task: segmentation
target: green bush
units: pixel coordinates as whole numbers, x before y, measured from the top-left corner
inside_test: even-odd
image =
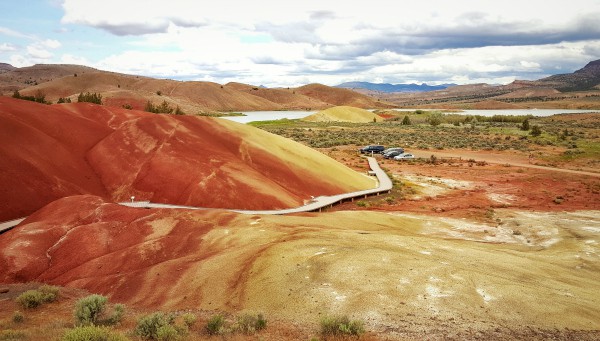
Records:
[[[46,285],[41,285],[38,289],[34,290],[29,290],[25,292],[18,296],[16,300],[22,307],[30,309],[31,308],[35,308],[43,304],[55,301],[58,297],[59,291],[58,287]]]
[[[197,316],[195,314],[191,313],[186,313],[182,315],[182,317],[184,324],[188,327],[186,328],[190,328],[195,324],[197,320]]]
[[[326,317],[321,320],[321,334],[324,336],[353,335],[358,336],[364,333],[364,325],[362,321],[355,320],[351,320],[346,316],[334,316],[332,317]]]
[[[86,93],[80,93],[78,96],[78,102],[86,102],[93,103],[101,105],[102,103],[102,95],[98,93],[92,93],[88,92]]]
[[[180,333],[176,327],[172,325],[166,325],[159,328],[158,327],[156,340],[161,341],[175,341],[179,339],[180,337]]]
[[[0,331],[0,340],[18,340],[25,339],[27,338],[26,334],[21,331],[18,331],[10,329],[8,329]]]
[[[83,298],[77,301],[75,311],[74,313],[77,323],[81,325],[97,325],[103,312],[108,299],[102,295],[98,295],[94,294]]]
[[[15,311],[13,314],[13,315],[12,319],[14,323],[22,323],[24,320],[24,315],[19,311]]]
[[[217,335],[225,333],[226,330],[225,325],[225,320],[223,316],[219,314],[213,316],[209,319],[205,328],[206,332],[210,335]]]
[[[67,331],[62,338],[61,341],[127,341],[130,340],[121,334],[111,330],[107,327],[91,326],[79,326],[81,327],[76,327]]]
[[[244,314],[239,316],[236,328],[239,331],[245,334],[252,334],[256,332],[266,328],[267,322],[262,314],[254,315],[248,314]]]
[[[77,301],[74,315],[76,320],[79,325],[113,325],[120,322],[124,313],[124,307],[121,303],[114,306],[114,310],[110,317],[104,318],[106,306],[108,299],[104,296],[95,294],[83,298]]]
[[[154,105],[151,101],[147,101],[144,110],[148,112],[157,113],[165,113],[169,114],[173,112],[174,110],[168,103],[166,100],[162,100],[164,101],[159,105]],[[180,108],[180,113],[177,114],[183,114],[183,110],[182,112]]]
[[[171,314],[166,314],[162,312],[156,312],[139,319],[134,333],[144,339],[155,340],[175,340],[171,337],[178,337],[183,332],[175,327],[174,323],[175,317]],[[174,330],[176,334],[172,334]]]

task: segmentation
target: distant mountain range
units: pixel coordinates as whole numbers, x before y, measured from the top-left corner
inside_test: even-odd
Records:
[[[388,93],[399,92],[425,92],[429,91],[442,90],[447,88],[451,86],[457,85],[455,84],[429,85],[425,83],[419,84],[397,84],[381,83],[359,82],[346,82],[335,86],[339,88],[356,89],[364,89],[368,90]]]
[[[100,93],[104,105],[144,109],[148,101],[157,104],[166,101],[172,108],[179,107],[186,113],[207,113],[237,111],[276,110],[317,110],[342,105],[373,109],[395,107],[445,105],[452,102],[462,105],[473,103],[482,106],[491,106],[481,101],[492,101],[501,102],[503,108],[521,106],[527,101],[535,101],[528,105],[538,107],[542,104],[549,106],[558,106],[551,101],[575,100],[586,103],[569,103],[569,108],[597,108],[600,95],[600,60],[594,60],[573,73],[553,75],[539,80],[517,80],[507,85],[473,84],[460,85],[452,84],[431,85],[425,84],[387,84],[363,82],[347,82],[334,87],[317,84],[311,84],[294,88],[273,88],[237,83],[220,84],[209,82],[185,82],[109,72],[79,65],[40,64],[28,67],[16,68],[6,63],[0,63],[0,95],[11,96],[17,89],[21,95],[32,96],[39,93],[44,94],[46,100],[55,103],[61,98],[75,100],[81,92]]]
[[[543,85],[552,87],[562,92],[590,90],[599,86],[600,86],[600,59],[589,62],[586,66],[572,73],[566,74],[558,74],[535,81],[536,85]]]
[[[87,92],[100,94],[104,105],[144,110],[148,102],[158,104],[164,101],[172,108],[178,107],[186,113],[208,113],[238,111],[284,110],[318,110],[341,105],[345,105],[363,108],[391,108],[393,104],[347,89],[331,87],[319,84],[310,84],[295,88],[267,88],[260,86],[238,83],[219,84],[210,82],[191,81],[185,82],[109,72],[78,65],[40,64],[28,67],[17,68],[5,63],[0,63],[0,95],[11,96],[16,91],[25,96],[33,96],[39,93],[44,94],[46,101],[55,103],[61,98],[76,101],[79,94]]]

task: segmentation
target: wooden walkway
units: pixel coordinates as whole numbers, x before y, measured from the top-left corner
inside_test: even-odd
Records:
[[[274,210],[248,210],[226,209],[233,212],[244,214],[253,214],[278,215],[307,212],[319,212],[326,208],[345,201],[351,201],[357,198],[365,198],[369,196],[376,195],[383,193],[389,193],[393,186],[391,179],[387,175],[380,167],[375,158],[371,157],[367,157],[368,162],[371,169],[370,174],[376,176],[378,183],[377,187],[371,189],[353,192],[330,196],[321,196],[313,198],[310,202],[305,205],[293,208]],[[164,208],[181,209],[204,210],[208,208],[179,205],[164,204],[147,202],[122,202],[121,205],[132,207],[151,208]]]
[[[279,215],[306,212],[319,212],[326,208],[342,202],[351,201],[358,198],[362,198],[383,193],[389,193],[393,186],[392,181],[380,167],[376,159],[372,157],[367,157],[368,162],[371,170],[369,174],[374,176],[379,180],[376,188],[330,196],[321,196],[313,198],[310,202],[305,205],[294,208],[275,210],[248,210],[226,209],[227,210],[243,214],[254,214]],[[179,209],[202,210],[211,209],[200,207],[154,203],[147,201],[140,201],[136,202],[123,202],[118,204],[125,206],[140,208],[162,208]],[[0,223],[0,233],[1,233],[13,228],[27,218],[27,217]]]

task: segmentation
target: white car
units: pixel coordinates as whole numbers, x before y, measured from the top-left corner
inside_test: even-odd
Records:
[[[394,157],[394,160],[399,160],[414,159],[414,155],[409,153],[405,153],[398,155]]]

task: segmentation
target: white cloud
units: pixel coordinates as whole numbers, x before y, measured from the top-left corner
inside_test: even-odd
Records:
[[[62,46],[62,45],[59,41],[51,39],[45,39],[47,40],[40,41],[39,44],[40,45],[50,49],[56,49]]]
[[[26,50],[29,56],[34,59],[50,59],[53,55],[52,53],[47,50],[36,44],[32,45],[29,45]]]
[[[31,35],[26,34],[4,27],[0,27],[0,35],[5,35],[11,37],[18,38],[31,39],[35,38]]]
[[[232,80],[265,85],[299,85],[307,80],[336,84],[346,80],[384,80],[390,82],[428,81],[434,83],[483,81],[497,83],[516,78],[537,78],[558,67],[567,70],[580,67],[587,61],[600,58],[600,20],[600,1],[572,0],[567,4],[543,0],[472,1],[468,0],[441,1],[422,0],[408,4],[400,1],[381,0],[339,2],[330,0],[308,0],[291,2],[278,0],[224,0],[210,3],[188,0],[105,0],[91,11],[88,0],[64,0],[62,23],[94,27],[134,41],[127,49],[101,60],[91,60],[96,67],[122,72],[167,77],[192,78],[224,82]],[[48,41],[27,48],[32,56],[47,57],[62,46],[59,41]],[[72,59],[77,56],[62,57]]]
[[[16,51],[16,47],[11,44],[6,43],[2,43],[1,45],[0,43],[0,52],[7,52]]]

